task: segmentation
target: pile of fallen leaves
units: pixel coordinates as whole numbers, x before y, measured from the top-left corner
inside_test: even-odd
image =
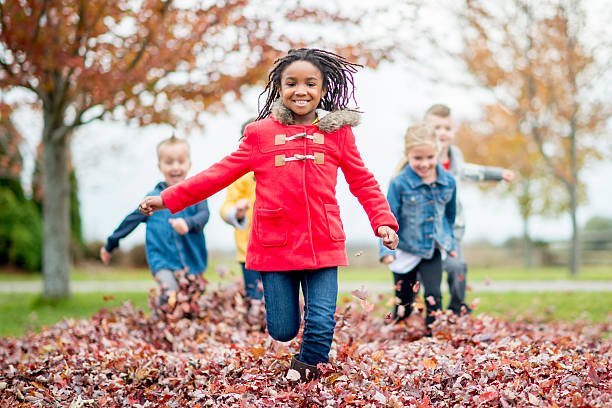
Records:
[[[65,320],[42,332],[24,338],[0,338],[0,407],[244,407],[259,406],[282,407],[468,407],[481,406],[612,407],[612,349],[610,324],[587,324],[583,322],[535,324],[503,321],[483,314],[458,318],[448,314],[441,314],[430,338],[422,337],[423,318],[416,315],[396,325],[384,318],[388,306],[369,301],[363,296],[339,306],[336,318],[338,322],[329,364],[322,367],[323,377],[310,383],[298,383],[287,373],[291,356],[299,350],[300,337],[288,343],[275,342],[265,332],[263,305],[248,303],[239,284],[212,287],[201,280],[181,276],[181,291],[167,307],[150,316],[126,303],[112,310],[103,309],[88,320]],[[155,305],[156,294],[151,294],[151,303]]]

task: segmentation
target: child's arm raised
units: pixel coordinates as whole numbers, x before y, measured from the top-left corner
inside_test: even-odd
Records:
[[[177,184],[168,188],[161,193],[161,198],[165,206],[173,213],[175,213],[187,207],[203,200],[226,187],[234,181],[251,170],[251,155],[252,147],[250,142],[253,138],[246,135],[238,149],[207,169]]]
[[[154,211],[168,209],[173,213],[204,200],[213,194],[226,187],[239,177],[250,171],[251,146],[248,141],[249,139],[246,135],[238,149],[207,169],[187,179],[164,190],[159,197],[146,197],[140,204],[140,212],[146,215],[152,215]]]

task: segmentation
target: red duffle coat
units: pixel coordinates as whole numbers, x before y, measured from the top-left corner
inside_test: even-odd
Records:
[[[338,168],[341,168],[352,192],[364,208],[375,234],[379,226],[386,225],[397,231],[398,225],[376,180],[364,164],[356,147],[355,138],[346,118],[354,117],[341,111],[329,113],[316,125],[286,125],[274,118],[289,117],[277,111],[286,107],[275,107],[274,116],[250,124],[238,149],[207,169],[163,191],[160,197],[172,213],[205,199],[248,172],[254,170],[256,181],[256,197],[253,213],[252,227],[247,248],[246,268],[262,271],[297,270],[349,265],[345,247],[345,235],[335,194]]]

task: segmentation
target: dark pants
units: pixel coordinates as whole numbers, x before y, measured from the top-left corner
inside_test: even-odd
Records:
[[[247,269],[244,262],[240,263],[242,270],[243,276],[246,295],[247,299],[259,300],[263,298],[263,292],[258,289],[258,285],[261,280],[261,276],[260,272],[255,270]]]
[[[298,358],[301,362],[312,365],[328,362],[336,322],[334,318],[335,313],[338,287],[337,282],[337,266],[319,269],[270,272],[261,272],[264,291],[267,326],[268,333],[277,341],[289,341],[296,337],[300,329],[301,319],[299,296],[299,290],[301,286],[305,302],[304,309],[304,324],[303,339]]]
[[[400,300],[400,305],[395,305],[394,312],[394,318],[399,321],[409,316],[411,312],[411,306],[415,298],[414,286],[417,280],[419,274],[423,285],[427,313],[426,320],[426,325],[428,328],[435,319],[432,313],[441,309],[441,298],[442,264],[440,251],[436,249],[431,259],[422,259],[412,270],[407,273],[402,274],[398,273],[393,273],[394,281],[396,288],[395,294]],[[399,315],[399,306],[403,307],[404,311],[403,315]]]
[[[467,282],[467,264],[463,261],[460,240],[455,240],[455,248],[457,252],[457,257],[447,256],[443,263],[443,268],[447,273],[447,279],[450,295],[450,301],[448,307],[456,315],[461,315],[462,307],[465,307],[465,312],[469,312],[469,308],[465,303],[465,298]]]

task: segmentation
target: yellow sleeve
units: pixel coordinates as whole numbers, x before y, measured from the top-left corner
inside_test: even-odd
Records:
[[[220,209],[220,215],[224,221],[228,222],[225,215],[230,209],[236,206],[237,201],[244,198],[248,198],[246,189],[245,188],[245,180],[248,176],[253,177],[248,173],[240,178],[234,182],[227,188],[226,192],[226,196],[224,201]]]

